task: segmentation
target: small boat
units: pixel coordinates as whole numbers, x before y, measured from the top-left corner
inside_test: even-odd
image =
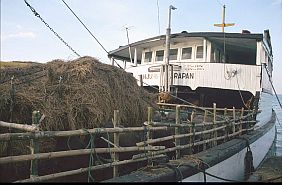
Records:
[[[265,30],[261,33],[252,33],[246,29],[239,33],[213,32],[185,32],[170,34],[170,19],[167,34],[143,40],[120,47],[110,52],[108,56],[112,60],[122,60],[126,65],[125,70],[133,75],[141,86],[150,92],[159,93],[159,104],[160,108],[179,105],[183,107],[190,105],[190,113],[188,117],[188,124],[193,110],[198,109],[212,111],[215,107],[222,110],[221,116],[225,116],[224,110],[245,110],[253,113],[254,124],[248,127],[238,135],[220,141],[204,149],[195,150],[192,155],[202,162],[198,170],[193,169],[191,165],[182,165],[179,161],[177,170],[167,171],[156,171],[151,173],[141,170],[119,177],[108,180],[112,182],[151,181],[181,181],[185,182],[194,181],[244,181],[259,165],[263,160],[274,142],[276,133],[275,128],[276,115],[272,108],[272,100],[273,96],[272,85],[273,58],[271,40],[269,30]],[[186,160],[183,155],[177,158],[185,163],[192,158]],[[182,177],[175,180],[175,173]],[[169,6],[169,13],[175,7]],[[164,112],[165,117],[170,113]],[[233,114],[235,120],[237,112]],[[248,113],[243,112],[242,117]],[[227,24],[223,23],[223,28]]]

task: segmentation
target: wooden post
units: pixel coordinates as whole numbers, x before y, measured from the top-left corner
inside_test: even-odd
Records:
[[[225,133],[224,142],[226,142],[228,137],[228,123],[225,123],[226,127],[225,128]],[[224,116],[226,119],[227,115],[227,108],[225,108],[224,111]]]
[[[242,118],[244,114],[244,107],[242,107],[241,112],[240,119],[239,132],[240,130],[239,136],[243,135],[242,134],[242,131],[241,133],[242,129],[242,120],[243,122]]]
[[[31,160],[30,173],[30,178],[32,178],[38,176],[38,159],[33,159],[35,160]],[[39,153],[39,144],[37,139],[31,139],[30,142],[30,146],[31,154],[34,154]],[[32,114],[32,126],[37,126],[39,124],[40,116],[40,112],[38,111],[33,111]]]
[[[152,125],[153,109],[152,107],[148,107],[148,114],[147,121],[148,125],[145,127],[147,127],[147,131],[146,135],[147,141],[151,139],[152,139],[152,133],[149,129]],[[152,159],[150,156],[148,159],[148,165],[152,165],[153,163],[152,164]],[[149,151],[148,151],[146,151],[149,156],[153,153]],[[148,147],[148,144],[147,145]]]
[[[142,75],[139,75],[140,86],[143,87],[143,79]]]
[[[214,123],[213,128],[216,128],[217,127],[216,122],[216,103],[213,103],[213,125]],[[217,138],[217,131],[214,131],[214,138]],[[217,144],[217,140],[214,140],[213,145],[214,146],[218,145]]]
[[[232,135],[235,131],[235,126],[236,112],[235,107],[233,107],[233,118],[234,120],[232,124]]]
[[[119,124],[119,110],[114,110],[114,118],[113,125],[115,129]],[[117,147],[119,147],[119,133],[114,133],[114,145]],[[113,177],[117,177],[119,176],[118,171],[118,166],[114,166],[113,169]],[[114,162],[118,162],[119,158],[119,154],[116,152],[114,152]]]
[[[152,107],[148,107],[148,113],[147,122],[148,124],[147,128],[151,127],[152,125],[153,110],[153,108]],[[147,133],[147,140],[152,139],[152,135],[153,135],[151,131],[148,129],[146,130],[148,130]]]
[[[204,113],[204,119],[203,123],[205,124],[207,117],[206,119],[207,115],[207,110],[205,110]],[[202,136],[204,142],[206,139],[206,134],[204,134]],[[206,143],[204,143],[203,146],[203,151],[206,150]],[[206,127],[204,124],[203,126],[203,131],[207,130],[206,129]]]
[[[192,150],[192,136],[193,138],[192,134],[189,138],[189,142],[190,146],[189,148],[189,152],[191,155],[193,151]],[[191,117],[191,124],[193,125],[193,121],[195,112],[193,111],[192,110]],[[192,128],[190,125],[189,129],[189,133],[192,133],[194,129],[193,127],[195,126],[192,126]]]
[[[176,108],[176,117],[175,122],[176,124],[180,124],[180,105],[177,105]],[[178,148],[176,151],[176,159],[179,159],[181,156],[180,152],[181,152]],[[180,129],[179,127],[175,127],[175,135],[179,135],[180,133]],[[180,146],[180,139],[175,139],[175,145],[176,147]]]

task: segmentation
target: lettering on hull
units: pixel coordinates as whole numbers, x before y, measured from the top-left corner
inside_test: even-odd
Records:
[[[148,73],[150,74],[142,74],[142,78],[145,79],[158,79],[159,75],[158,74],[154,74]]]
[[[174,79],[194,79],[194,75],[196,74],[192,73],[174,73]]]

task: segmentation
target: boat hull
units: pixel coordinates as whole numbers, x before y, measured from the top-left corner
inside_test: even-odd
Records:
[[[244,161],[245,156],[247,151],[247,147],[245,147],[245,148],[234,155],[223,161],[207,169],[206,172],[207,172],[216,176],[226,179],[238,181],[244,181],[245,174],[244,173],[245,166]],[[255,169],[257,168],[264,158],[269,150],[271,146],[274,141],[276,132],[275,131],[275,127],[276,126],[272,125],[271,129],[266,133],[250,145],[253,157],[253,164]],[[182,182],[204,182],[204,174],[201,172],[190,177],[183,179]],[[225,181],[207,175],[206,177],[206,181],[211,182],[216,182]]]
[[[106,182],[161,182],[173,182],[177,181],[188,182],[204,182],[204,175],[203,170],[211,174],[221,178],[237,181],[245,181],[245,158],[248,146],[249,144],[253,157],[253,165],[256,170],[259,165],[262,162],[274,141],[276,132],[275,131],[275,127],[276,115],[274,111],[272,111],[271,118],[266,124],[248,133],[224,143],[188,157],[187,159],[183,158],[179,160],[174,160],[175,165],[178,166],[177,171],[181,173],[181,180],[175,170],[165,170],[165,168],[160,168],[154,169],[154,173],[143,171],[142,170],[134,172],[130,174],[107,180]],[[220,182],[226,180],[223,180],[206,175],[206,182]],[[208,166],[203,164],[208,164]]]

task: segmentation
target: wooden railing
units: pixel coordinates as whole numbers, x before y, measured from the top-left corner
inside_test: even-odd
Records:
[[[14,140],[30,140],[31,154],[14,156],[0,157],[0,165],[25,161],[30,161],[30,179],[19,180],[16,182],[31,182],[44,181],[61,177],[84,173],[88,171],[113,167],[113,177],[119,176],[119,171],[118,166],[131,163],[135,163],[141,161],[147,161],[148,164],[152,164],[153,159],[164,157],[167,152],[175,152],[175,159],[181,158],[181,151],[184,149],[189,149],[192,155],[192,147],[203,145],[202,151],[217,145],[219,141],[225,142],[248,131],[253,130],[253,125],[257,122],[254,120],[255,110],[250,111],[242,109],[218,109],[215,104],[212,109],[207,109],[201,108],[203,112],[203,121],[200,123],[193,122],[197,111],[192,111],[188,120],[181,120],[181,110],[192,107],[181,105],[167,105],[175,108],[175,122],[157,122],[153,121],[154,113],[152,107],[148,107],[148,117],[143,126],[137,127],[129,127],[123,128],[119,127],[119,110],[114,110],[113,128],[103,128],[83,129],[67,131],[40,131],[38,112],[33,112],[33,125],[27,125],[0,121],[0,127],[5,127],[25,131],[25,133],[6,133],[0,134],[0,141],[3,142]],[[44,138],[54,138],[87,135],[101,133],[113,134],[113,142],[103,138],[112,146],[105,148],[96,148],[62,151],[39,153],[39,149],[38,140]],[[46,175],[38,176],[38,160],[47,159],[58,158],[91,154],[94,149],[96,154],[108,153],[112,155],[112,162],[92,166],[83,168]],[[135,146],[125,147],[119,146],[119,133],[125,133],[127,132],[142,132],[146,134],[146,140],[137,142]],[[138,151],[139,155],[134,155],[131,159],[119,160],[119,153]],[[167,132],[174,128],[174,134],[162,137],[153,138],[154,132],[159,131]],[[172,140],[175,142],[175,147],[168,148],[157,143]],[[188,143],[181,145],[181,139],[188,138]],[[186,133],[179,132],[185,128],[189,131]],[[228,116],[228,111],[232,113],[232,117]],[[196,140],[195,137],[201,137],[202,140]],[[222,110],[224,113],[220,115],[217,113]],[[213,120],[208,122],[208,117]],[[207,113],[210,110],[210,115]]]

